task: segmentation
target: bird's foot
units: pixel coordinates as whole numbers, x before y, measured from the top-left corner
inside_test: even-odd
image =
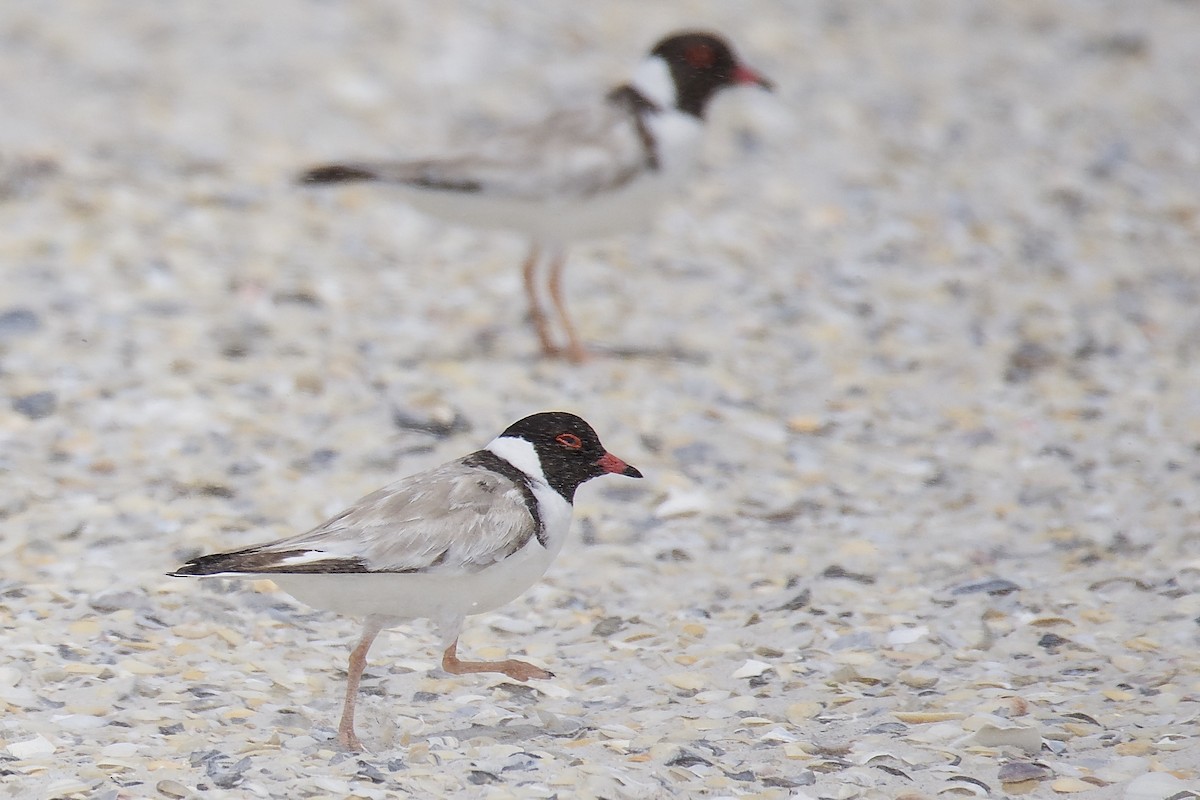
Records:
[[[503,674],[515,680],[526,682],[533,679],[549,679],[555,677],[553,673],[528,663],[512,659],[499,662],[495,662],[495,671]]]
[[[543,342],[541,353],[543,357],[550,359],[561,359],[574,364],[581,364],[589,360],[593,356],[586,348],[577,343],[565,347]]]
[[[591,355],[583,346],[578,343],[572,343],[565,351],[564,356],[568,361],[574,364],[581,364],[590,359]]]
[[[350,752],[363,752],[365,749],[357,736],[353,730],[344,730],[340,729],[338,735],[337,741],[339,749]]]
[[[457,658],[455,641],[443,654],[442,666],[445,671],[452,674],[487,673],[501,673],[515,680],[524,682],[534,679],[547,679],[555,677],[553,673],[522,661],[511,659],[500,661],[462,661]]]

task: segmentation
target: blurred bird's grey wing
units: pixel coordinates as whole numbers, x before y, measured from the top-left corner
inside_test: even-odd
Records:
[[[332,183],[367,181],[397,183],[417,189],[482,194],[531,201],[550,201],[567,197],[586,197],[622,186],[656,167],[656,158],[639,119],[627,103],[611,101],[593,108],[581,108],[562,111],[535,124],[511,130],[480,143],[477,149],[457,156],[404,162],[348,162],[312,168],[301,176],[301,183]]]

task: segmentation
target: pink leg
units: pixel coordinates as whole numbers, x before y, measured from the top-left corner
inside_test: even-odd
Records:
[[[546,679],[554,677],[552,673],[525,662],[511,659],[493,662],[485,661],[460,661],[456,655],[457,639],[455,639],[444,652],[442,666],[445,671],[452,674],[485,673],[491,672],[504,674],[509,677],[523,682],[533,679]]]
[[[531,246],[530,252],[523,265],[523,275],[531,319],[541,346],[543,355],[551,356],[557,355],[559,351],[556,345],[551,340],[547,317],[539,302],[535,284],[536,270],[541,254],[539,248],[536,243]]]
[[[553,252],[550,270],[549,287],[552,300],[557,311],[568,340],[568,344],[566,352],[567,358],[574,363],[581,363],[586,359],[587,355],[578,337],[567,311],[562,294],[562,272],[566,262],[566,255],[561,249],[557,249]]]
[[[344,750],[361,751],[363,747],[354,730],[354,715],[357,693],[366,662],[368,652],[374,640],[383,627],[382,621],[374,617],[368,617],[361,638],[351,653],[349,661],[348,678],[343,710],[338,730],[338,745]]]

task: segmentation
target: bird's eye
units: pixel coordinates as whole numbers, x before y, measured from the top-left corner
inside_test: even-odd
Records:
[[[688,48],[684,53],[684,57],[688,64],[693,68],[699,70],[707,69],[713,66],[715,59],[715,54],[710,46],[702,44],[697,44]]]
[[[556,437],[555,441],[567,449],[577,450],[582,448],[582,442],[579,436],[571,433],[562,433]]]

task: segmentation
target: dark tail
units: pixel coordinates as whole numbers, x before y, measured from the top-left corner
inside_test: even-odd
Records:
[[[263,550],[259,547],[252,547],[245,550],[201,556],[189,561],[174,571],[166,574],[175,577],[183,577],[238,573],[248,574],[297,573],[359,573],[372,571],[361,558],[325,558],[307,563],[302,560],[298,563],[290,561],[296,557],[311,553],[309,549],[279,550]],[[397,570],[403,572],[417,570]]]
[[[245,564],[246,557],[253,549],[248,550],[200,556],[189,561],[172,572],[167,573],[168,576],[177,577],[202,576],[222,573],[242,571]]]
[[[305,184],[329,184],[376,180],[380,177],[376,172],[360,166],[337,164],[319,166],[303,172],[299,177],[298,182]]]

